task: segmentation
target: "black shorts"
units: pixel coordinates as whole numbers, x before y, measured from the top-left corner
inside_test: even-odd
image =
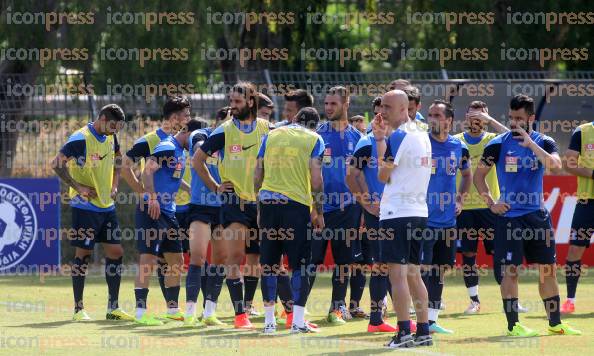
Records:
[[[457,237],[457,227],[442,228],[432,227],[427,227],[424,232],[421,256],[421,264],[425,265],[442,266],[454,266],[456,257]]]
[[[182,244],[183,239],[188,239],[180,228],[178,223],[174,215],[168,215],[162,211],[158,219],[154,221],[148,214],[146,206],[145,211],[141,211],[137,206],[136,213],[136,229],[135,234],[137,245],[137,249],[140,254],[151,254],[157,256],[161,256],[165,253],[182,253],[183,249]]]
[[[72,234],[68,233],[68,238],[71,239],[71,245],[82,249],[93,250],[95,243],[120,244],[121,240],[121,233],[115,209],[107,212],[98,212],[72,207]]]
[[[556,255],[554,233],[551,222],[550,214],[546,210],[542,209],[517,217],[499,217],[497,220],[495,236],[495,251],[494,258],[503,265],[521,265],[524,257],[527,263],[548,264],[553,264],[556,260]]]
[[[194,204],[190,204],[188,215],[188,226],[195,221],[199,221],[210,225],[211,229],[215,227],[220,224],[221,215],[221,211],[220,207],[214,206],[198,205]]]
[[[589,247],[591,238],[594,233],[594,199],[589,199],[585,200],[578,200],[575,209],[572,219],[570,241],[570,245]]]
[[[361,215],[361,207],[357,204],[352,204],[347,206],[342,210],[335,210],[324,214],[325,227],[320,234],[314,234],[312,237],[312,262],[315,264],[322,264],[325,257],[328,243],[330,243],[334,262],[339,265],[359,263],[363,260],[362,256],[360,236],[359,232]]]
[[[262,238],[260,245],[260,264],[270,266],[278,266],[280,259],[283,254],[287,256],[290,268],[293,270],[297,270],[304,266],[309,265],[311,260],[310,219],[309,207],[291,200],[269,200],[260,203],[260,231]]]
[[[401,217],[384,220],[380,220],[380,236],[383,236],[379,241],[379,254],[380,262],[385,263],[410,264],[420,265],[420,258],[423,242],[422,238],[427,222],[427,217]]]
[[[365,236],[362,240],[362,249],[364,260],[366,264],[379,262],[379,240],[380,236],[379,231],[379,217],[376,216],[369,213],[365,210],[363,210],[365,224],[366,230]]]
[[[491,212],[490,209],[474,209],[470,210],[463,210],[457,218],[458,236],[458,252],[477,252],[479,241],[482,241],[487,254],[492,255],[494,251],[494,238],[497,215]]]
[[[247,254],[259,254],[259,237],[257,219],[257,206],[256,202],[250,202],[239,198],[235,193],[231,192],[232,193],[227,193],[222,197],[223,203],[220,209],[220,222],[224,229],[233,223],[239,223],[245,226],[250,230],[246,239],[245,252]]]
[[[177,220],[181,230],[185,231],[185,232],[184,236],[188,236],[189,237],[189,230],[190,222],[188,218],[189,218],[189,210],[186,210],[182,212],[176,212],[175,214],[176,220]],[[189,238],[184,238],[183,240],[182,238],[182,249],[184,253],[185,253],[189,252],[190,248],[189,247]]]

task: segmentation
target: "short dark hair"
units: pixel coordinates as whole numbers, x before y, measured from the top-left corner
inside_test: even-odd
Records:
[[[357,121],[365,121],[365,117],[361,115],[355,115],[351,117],[347,120],[351,123]]]
[[[408,80],[402,79],[396,79],[391,82],[389,86],[389,90],[395,90],[396,88],[396,87],[400,86],[404,87],[412,85],[411,84]]]
[[[191,105],[187,97],[177,96],[172,97],[168,97],[168,98],[163,107],[163,117],[166,119],[170,117],[173,114],[180,111],[191,108]]]
[[[382,97],[380,96],[378,96],[373,99],[372,104],[373,105],[372,108],[375,108],[377,106],[381,106]]]
[[[297,89],[289,92],[284,97],[286,101],[295,102],[299,110],[306,107],[312,107],[314,103],[314,97],[305,90],[301,89]]]
[[[274,104],[270,98],[266,95],[262,93],[258,93],[258,108],[267,107],[271,109],[275,108],[274,107]]]
[[[204,120],[200,118],[192,118],[186,123],[187,132],[192,132],[199,129],[204,129],[202,128],[208,127],[208,123]]]
[[[472,101],[469,105],[468,109],[487,109],[488,107],[486,103],[482,101],[478,101],[478,100],[476,101]]]
[[[317,127],[320,117],[316,109],[312,107],[306,107],[299,110],[295,117],[296,122],[301,125],[309,129],[313,130]]]
[[[230,106],[226,106],[217,110],[215,114],[215,120],[217,121],[221,121],[226,119],[229,111],[231,108]]]
[[[518,94],[511,99],[510,104],[510,109],[513,110],[519,110],[523,108],[529,116],[533,115],[534,113],[534,102],[533,98],[523,94]]]
[[[336,86],[329,88],[326,94],[329,95],[336,95],[340,97],[343,103],[344,103],[348,101],[350,96],[348,90],[343,86]]]
[[[232,87],[230,93],[235,92],[240,94],[244,96],[247,102],[253,99],[253,107],[250,109],[248,104],[248,109],[252,117],[256,117],[258,108],[258,93],[256,89],[255,85],[250,82],[244,81],[240,81]]]
[[[421,99],[421,95],[420,91],[417,87],[410,85],[406,87],[403,90],[407,96],[409,101],[414,101],[417,105],[420,103]]]
[[[448,118],[452,118],[453,121],[454,117],[454,110],[452,105],[448,102],[440,99],[437,99],[433,101],[431,105],[444,105],[445,109],[444,108],[444,113],[447,119]]]
[[[125,115],[121,107],[116,104],[108,104],[101,108],[99,115],[100,116],[98,117],[105,116],[107,120],[112,121],[124,121],[125,119]]]

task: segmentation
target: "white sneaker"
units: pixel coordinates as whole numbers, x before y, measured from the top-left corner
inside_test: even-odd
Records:
[[[518,301],[518,313],[527,313],[529,310],[526,308],[520,305]]]
[[[261,314],[257,311],[253,305],[249,305],[251,306],[247,306],[245,311],[248,316],[253,317],[259,317]]]
[[[478,314],[480,311],[480,303],[473,301],[471,301],[469,305],[465,311],[464,310],[464,314]]]
[[[275,323],[268,323],[270,324],[266,324],[263,331],[264,334],[275,334],[277,330],[277,327]]]

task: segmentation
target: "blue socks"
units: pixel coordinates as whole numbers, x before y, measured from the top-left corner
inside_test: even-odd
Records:
[[[105,258],[105,275],[106,281],[108,288],[108,309],[109,311],[117,309],[119,307],[118,303],[120,283],[121,283],[122,258],[117,259],[113,259]]]

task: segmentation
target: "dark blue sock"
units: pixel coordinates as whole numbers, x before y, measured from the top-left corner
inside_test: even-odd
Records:
[[[397,324],[399,329],[398,334],[399,336],[408,335],[411,333],[410,328],[410,320],[405,320],[407,321],[398,321]]]
[[[387,284],[387,276],[382,275],[378,274],[372,273],[370,278],[369,287],[370,297],[371,301],[370,316],[370,324],[375,326],[380,325],[383,323],[382,313],[383,299],[386,294]]]
[[[549,319],[549,326],[555,326],[561,323],[560,308],[560,299],[559,295],[557,295],[552,297],[544,299],[543,300],[544,305]]]
[[[291,313],[292,311],[293,300],[291,284],[291,278],[287,275],[279,275],[277,278],[277,294],[284,308],[286,313]]]
[[[121,282],[122,259],[121,257],[118,259],[113,259],[105,258],[105,275],[106,281],[108,288],[108,310],[114,310],[118,308],[119,291]]]
[[[581,273],[581,259],[576,261],[566,261],[566,265],[565,270],[566,274],[567,298],[575,298],[578,283]]]
[[[209,271],[210,265],[209,266],[208,262],[205,262],[203,268],[204,273],[201,274],[200,292],[202,293],[203,297],[203,307],[206,300],[205,298],[206,294],[206,290],[208,275],[206,272]]]
[[[221,265],[210,265],[209,274],[207,279],[207,283],[205,295],[205,299],[216,303],[221,292],[223,284],[223,280],[225,279],[225,266]]]
[[[179,303],[178,305],[179,300],[180,286],[174,286],[172,287],[166,287],[165,290],[167,303],[167,307],[170,308],[179,308]]]
[[[235,279],[231,279],[227,278],[226,281],[230,295],[230,296],[235,313],[235,315],[239,315],[245,313],[244,309],[243,290],[243,284],[240,278]]]
[[[440,281],[440,277],[439,268],[433,268],[427,278],[428,303],[428,307],[434,309],[440,309],[442,293],[443,289],[443,285]]]
[[[198,299],[199,292],[201,287],[202,266],[198,266],[190,264],[188,270],[186,278],[186,301],[188,301],[196,303]]]
[[[332,277],[332,301],[330,311],[338,310],[340,306],[344,306],[348,287],[348,275],[346,275],[345,271],[348,271],[348,265],[336,265]]]
[[[89,256],[85,256],[86,257],[82,258],[75,257],[72,263],[71,270],[71,274],[73,290],[74,302],[74,309],[75,313],[83,309],[84,309],[83,300],[85,281],[88,266]]]
[[[366,281],[366,277],[363,268],[353,268],[350,278],[350,298],[349,309],[351,310],[356,308],[360,306],[360,302],[362,298],[364,292]]]
[[[429,335],[429,323],[417,323],[417,328],[416,335],[418,336]]]
[[[251,305],[253,301],[257,288],[259,279],[258,277],[250,276],[244,276],[244,286],[245,290],[244,295],[244,304],[246,307]]]
[[[166,263],[160,260],[158,262],[157,269],[157,273],[158,281],[164,298],[167,302],[167,294],[165,284],[165,271],[167,267]]]
[[[500,262],[495,259],[493,259],[493,269],[494,277],[498,285],[502,285],[501,284],[503,277],[503,267]]]
[[[507,299],[503,299],[503,303],[504,311],[505,312],[508,325],[508,330],[510,331],[514,328],[515,323],[519,321],[518,314],[518,298],[509,298]]]
[[[309,278],[306,274],[305,276],[300,269],[295,269],[292,273],[291,278],[292,300],[294,301],[294,305],[305,307],[309,294],[310,289],[309,282]]]
[[[135,291],[136,308],[147,309],[147,301],[149,290],[148,288],[135,288],[134,293]]]
[[[264,303],[274,302],[276,298],[277,290],[277,276],[270,274],[263,274],[261,277],[261,289]]]

